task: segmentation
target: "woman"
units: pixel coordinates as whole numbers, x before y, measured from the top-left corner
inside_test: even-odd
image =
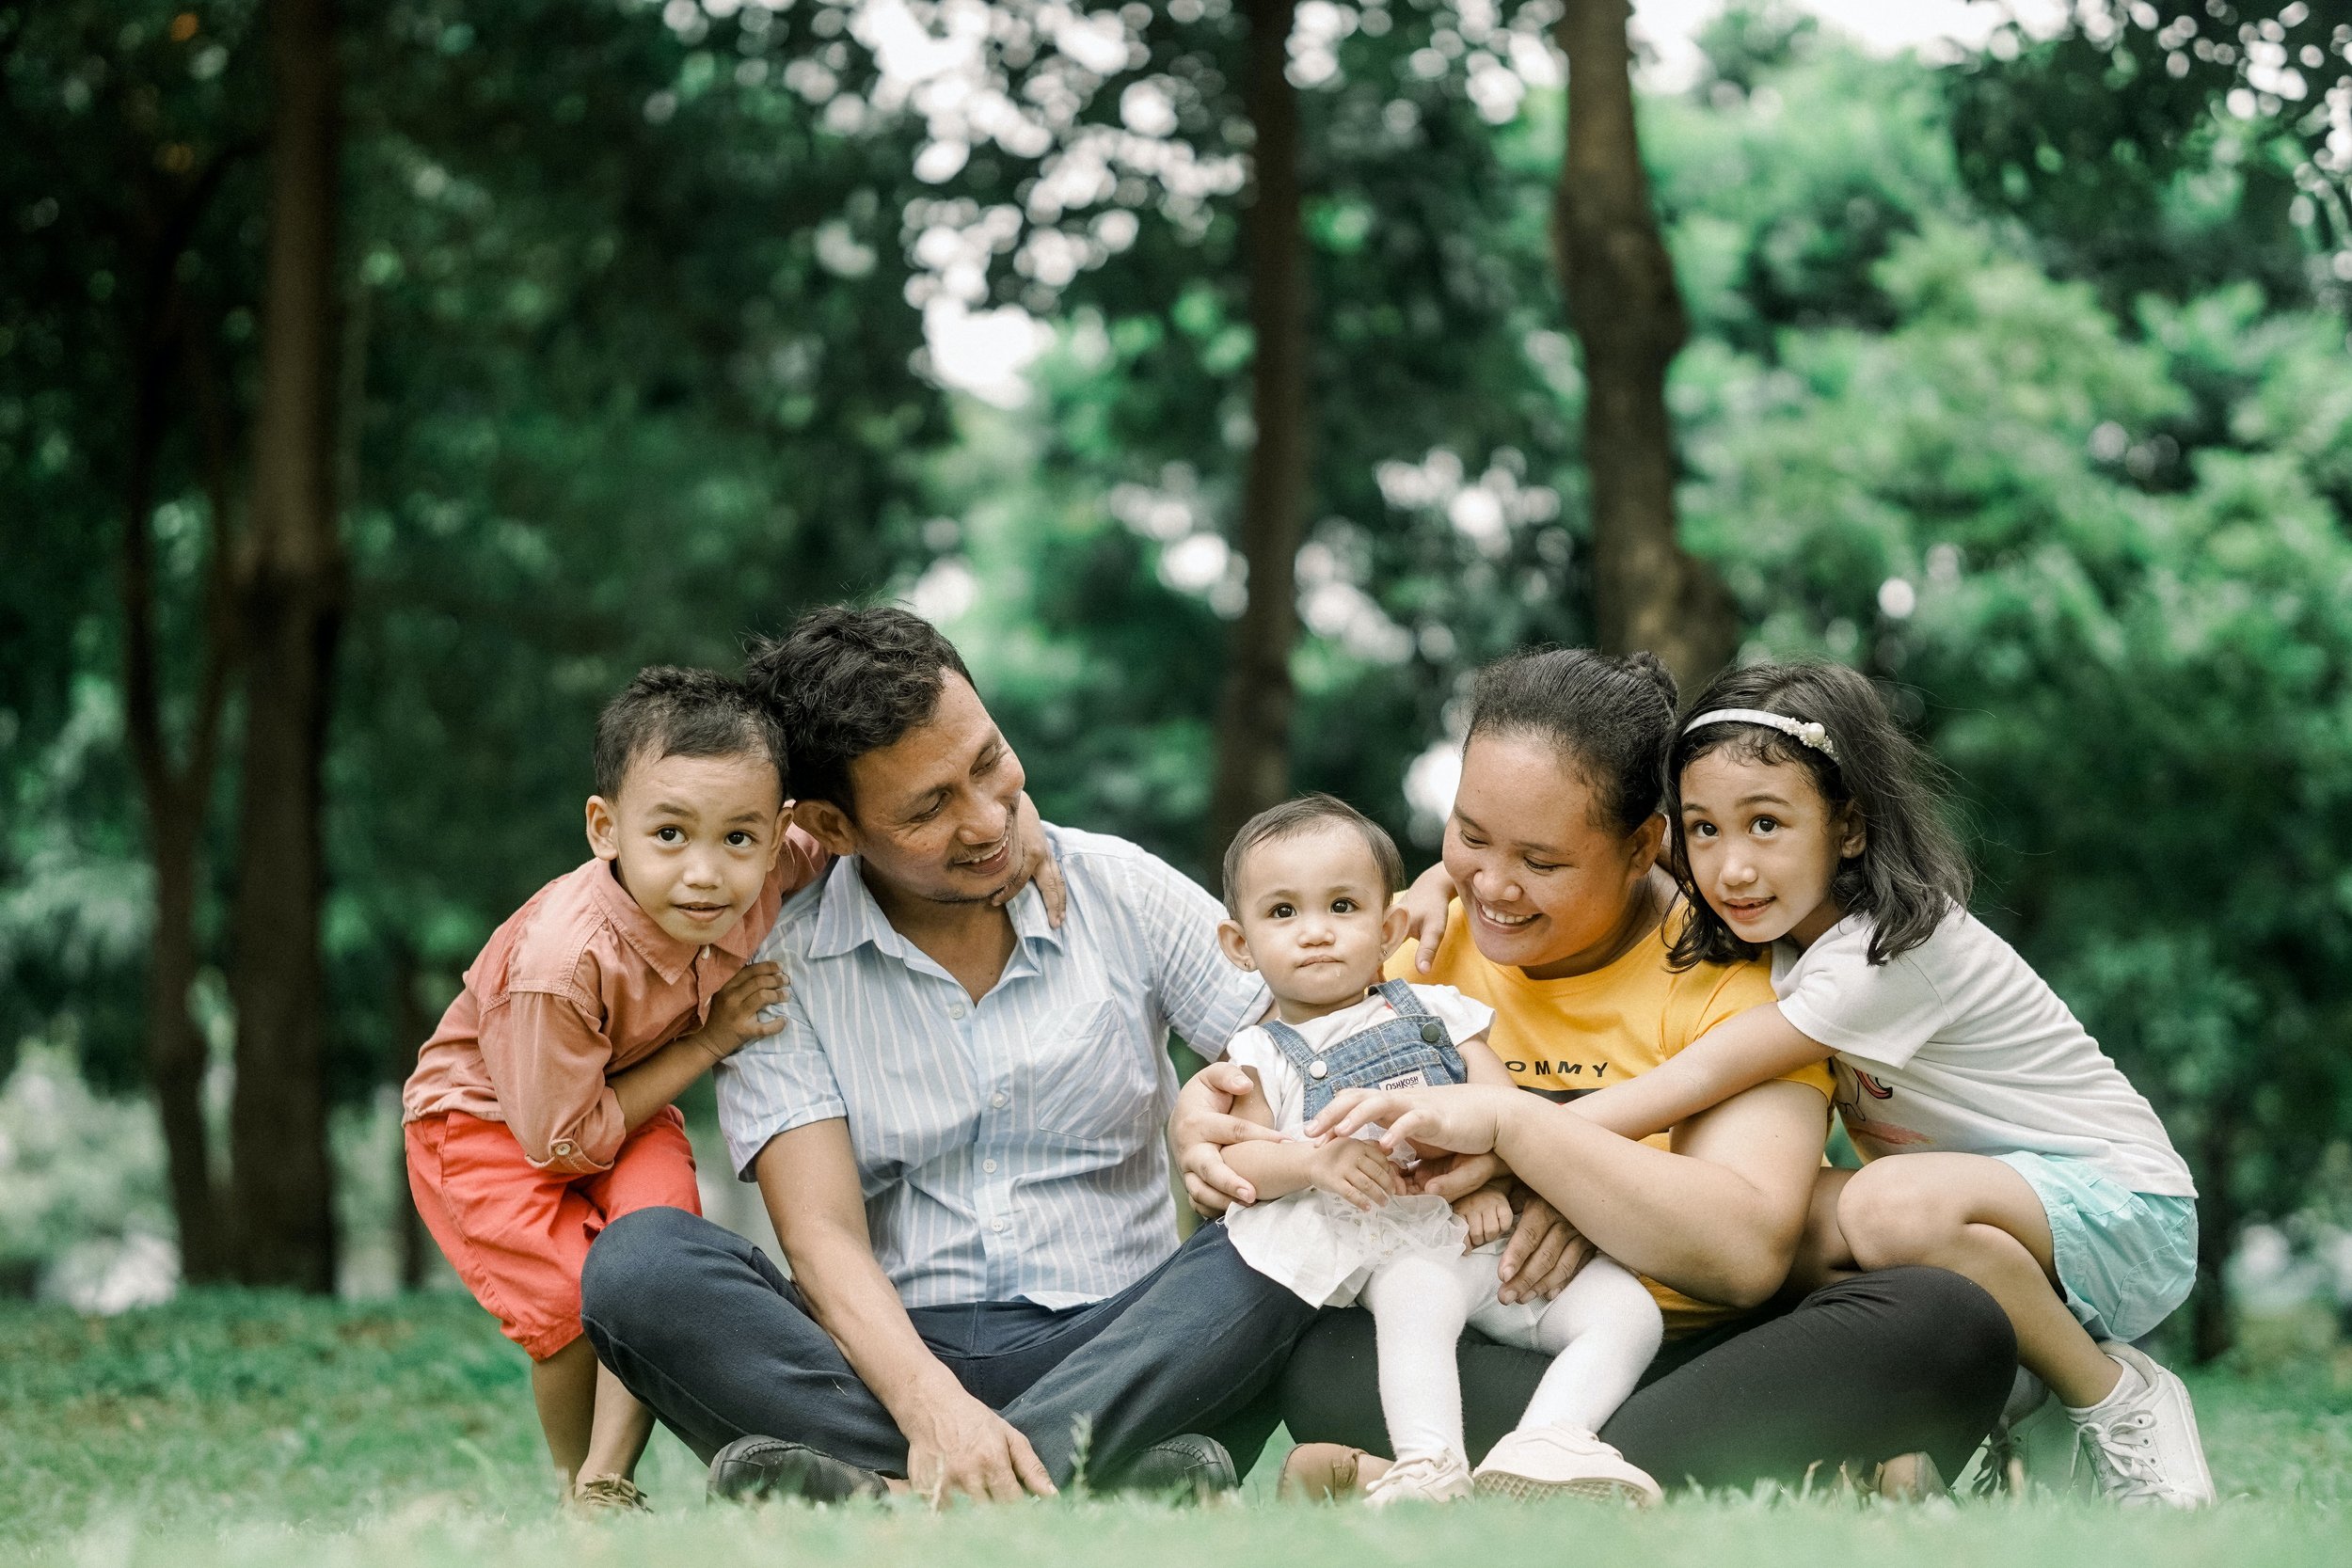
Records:
[[[1489,1180],[1517,1138],[1529,1196],[1503,1266],[1507,1295],[1553,1294],[1594,1246],[1647,1278],[1668,1314],[1667,1348],[1599,1436],[1660,1481],[1730,1486],[1924,1451],[1946,1475],[1955,1475],[1997,1417],[2014,1377],[2014,1340],[2000,1308],[1978,1287],[1940,1269],[1900,1268],[1844,1279],[1793,1303],[1774,1300],[1792,1260],[1820,1163],[1829,1103],[1827,1077],[1812,1068],[1746,1091],[1646,1145],[1566,1117],[1545,1117],[1539,1156],[1491,1114],[1445,1130],[1463,1154],[1431,1186],[1451,1196]],[[1509,657],[1479,675],[1458,794],[1444,834],[1444,876],[1458,892],[1440,938],[1398,954],[1391,973],[1454,986],[1497,1010],[1492,1042],[1520,1086],[1558,1101],[1654,1067],[1718,1022],[1772,996],[1762,964],[1670,969],[1666,956],[1679,918],[1673,881],[1660,867],[1661,765],[1675,728],[1673,680],[1654,658],[1550,648]],[[1297,1440],[1385,1453],[1367,1314],[1328,1311],[1295,1351],[1281,1386],[1281,1416]],[[1213,1067],[1187,1087],[1174,1126],[1190,1192],[1206,1211],[1253,1196],[1219,1156],[1221,1146],[1254,1134],[1224,1114],[1240,1082],[1233,1069]],[[1469,1438],[1475,1455],[1507,1429],[1542,1375],[1544,1357],[1465,1337],[1460,1353]],[[1551,1459],[1568,1487],[1586,1458],[1565,1450]]]

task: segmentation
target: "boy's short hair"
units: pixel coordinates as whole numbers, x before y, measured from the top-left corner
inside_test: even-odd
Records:
[[[616,801],[628,768],[641,755],[704,757],[758,754],[770,759],[777,772],[781,799],[788,765],[782,732],[762,703],[745,684],[709,670],[659,666],[644,669],[602,709],[596,724],[594,762],[596,793],[609,802]]]
[[[953,644],[927,621],[900,608],[834,605],[808,610],[781,638],[756,640],[747,661],[746,684],[762,699],[788,736],[792,753],[790,791],[796,800],[828,801],[854,817],[849,768],[857,758],[894,744],[934,716],[949,671],[970,683],[969,673]]]
[[[1369,848],[1390,893],[1399,892],[1406,884],[1402,856],[1392,837],[1375,822],[1351,805],[1327,793],[1311,791],[1253,816],[1239,831],[1225,853],[1222,869],[1224,901],[1229,913],[1238,920],[1241,912],[1238,898],[1240,875],[1248,851],[1263,844],[1297,836],[1324,824],[1337,823],[1356,830]]]

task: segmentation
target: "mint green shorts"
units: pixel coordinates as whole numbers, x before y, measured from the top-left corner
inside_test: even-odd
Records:
[[[2020,1172],[2040,1197],[2052,1230],[2056,1263],[2070,1311],[2095,1338],[2134,1340],[2150,1332],[2182,1304],[2195,1282],[2198,1219],[2192,1197],[2134,1192],[2086,1161],[2021,1151],[1994,1156]]]

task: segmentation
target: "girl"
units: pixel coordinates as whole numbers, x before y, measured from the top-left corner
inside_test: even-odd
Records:
[[[1578,1101],[1575,1110],[1627,1136],[1645,1135],[1799,1065],[1829,1059],[1837,1077],[1837,1106],[1866,1166],[1820,1176],[1791,1282],[1803,1290],[1851,1272],[1918,1263],[1950,1269],[1984,1286],[2009,1314],[2021,1359],[2068,1407],[2107,1496],[2127,1503],[2199,1507],[2215,1496],[2185,1387],[2126,1341],[2150,1332],[2184,1300],[2194,1279],[2195,1186],[2157,1117],[2051,990],[2004,941],[1968,913],[1969,868],[1941,819],[1926,766],[1866,678],[1839,665],[1754,665],[1718,677],[1682,725],[1666,770],[1674,865],[1694,912],[1673,951],[1677,965],[1732,962],[1770,949],[1776,1002],[1732,1018],[1656,1070]]]

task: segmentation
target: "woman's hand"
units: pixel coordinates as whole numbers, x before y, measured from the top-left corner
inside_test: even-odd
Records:
[[[1226,1163],[1221,1150],[1232,1144],[1255,1140],[1281,1141],[1283,1135],[1272,1128],[1232,1114],[1234,1105],[1255,1088],[1254,1079],[1239,1065],[1221,1061],[1205,1065],[1181,1092],[1168,1128],[1188,1197],[1198,1212],[1214,1219],[1234,1203],[1248,1205],[1256,1200],[1255,1188]]]
[[[1392,1152],[1409,1146],[1461,1154],[1483,1154],[1494,1149],[1503,1121],[1520,1097],[1516,1089],[1492,1085],[1466,1085],[1406,1090],[1350,1089],[1340,1093],[1304,1130],[1314,1140],[1350,1135],[1369,1124],[1386,1127],[1379,1145]]]
[[[1014,829],[1015,846],[1013,879],[989,899],[992,907],[1004,907],[1034,879],[1045,905],[1050,926],[1059,928],[1067,912],[1067,887],[1033,801],[1025,790],[1019,798]]]
[[[1508,1175],[1508,1170],[1500,1157],[1490,1152],[1471,1155],[1443,1154],[1427,1156],[1422,1160],[1416,1190],[1444,1197],[1451,1202],[1471,1195]]]
[[[1521,1186],[1525,1203],[1499,1265],[1500,1301],[1509,1304],[1555,1298],[1597,1251],[1547,1200]]]
[[[1407,913],[1406,939],[1416,943],[1415,971],[1422,975],[1429,974],[1448,924],[1449,907],[1458,892],[1441,862],[1429,868],[1408,887],[1399,901]]]

